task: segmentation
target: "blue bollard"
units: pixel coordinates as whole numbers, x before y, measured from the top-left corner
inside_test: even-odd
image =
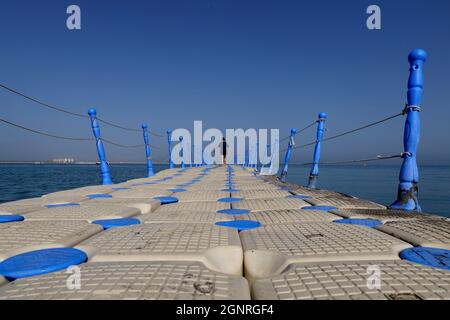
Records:
[[[91,121],[91,125],[96,142],[96,146],[100,162],[100,166],[102,178],[102,184],[107,185],[112,184],[110,173],[109,166],[106,159],[106,155],[101,137],[99,123],[96,117],[97,113],[95,109],[89,109],[88,112]]]
[[[181,146],[180,157],[181,155],[181,168],[183,169],[185,168],[184,155],[184,150],[183,137],[180,137],[179,140],[179,142]]]
[[[314,151],[313,162],[310,172],[308,184],[308,188],[316,189],[319,172],[319,165],[321,153],[321,146],[325,129],[325,122],[327,118],[326,113],[320,113],[319,115],[316,138],[316,143]]]
[[[397,200],[388,208],[393,209],[422,212],[418,200],[418,189],[419,175],[416,156],[420,137],[420,107],[423,89],[423,73],[422,71],[423,65],[427,58],[427,53],[421,49],[415,49],[410,53],[408,58],[410,65],[410,74],[408,84],[408,91],[407,95],[408,101],[405,111],[407,115],[404,131],[404,146],[403,161],[400,172]]]
[[[174,164],[172,158],[172,139],[171,134],[172,136],[172,131],[173,130],[169,129],[167,131],[168,138],[169,156],[169,168],[172,169],[174,168]]]
[[[148,125],[146,124],[142,124],[143,134],[147,163],[147,167],[148,177],[150,177],[154,176],[151,151],[149,144]]]
[[[285,161],[283,169],[281,174],[280,179],[282,182],[286,182],[286,180],[288,169],[288,165],[291,157],[292,149],[292,148],[294,144],[294,137],[297,132],[297,131],[294,127],[293,129],[292,127],[289,141],[288,146],[285,157]]]

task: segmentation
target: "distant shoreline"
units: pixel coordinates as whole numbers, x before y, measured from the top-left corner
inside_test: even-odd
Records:
[[[0,161],[0,165],[13,165],[11,164],[18,165],[59,165],[63,166],[80,165],[95,165],[98,163],[96,162],[85,162],[65,163],[61,163],[49,161]],[[115,165],[146,165],[146,163],[144,162],[109,162],[110,164]],[[163,165],[166,163],[158,162],[154,162],[155,165]]]

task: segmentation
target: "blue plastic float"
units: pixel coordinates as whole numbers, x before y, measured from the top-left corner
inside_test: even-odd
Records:
[[[19,222],[24,220],[24,217],[20,215],[0,215],[0,224],[3,223]]]
[[[154,197],[154,199],[158,200],[162,203],[160,204],[162,205],[177,203],[179,201],[178,198],[174,197],[166,196],[163,196],[159,197]]]
[[[345,224],[350,224],[368,227],[371,228],[373,228],[379,225],[380,225],[384,224],[380,221],[375,219],[358,219],[350,218],[348,219],[338,219],[333,221],[334,223]]]
[[[24,253],[8,258],[0,263],[0,275],[1,275],[11,281],[22,278],[45,274],[65,269],[71,266],[80,264],[86,262],[88,258],[86,254],[82,251],[74,248],[53,248],[51,249],[46,249],[33,251]]]
[[[216,212],[220,214],[235,215],[235,216],[240,215],[249,214],[250,212],[250,210],[244,209],[222,209],[224,210],[220,210]]]
[[[216,222],[215,224],[219,226],[226,227],[228,227],[236,229],[239,231],[249,230],[254,229],[261,227],[261,223],[257,221],[249,220],[234,220],[232,221],[224,221]]]
[[[437,248],[419,247],[412,248],[406,249],[400,252],[400,257],[405,260],[415,263],[423,265],[446,270],[450,270],[450,250],[443,249]]]
[[[133,218],[118,218],[120,219],[116,219],[96,220],[91,223],[94,224],[100,225],[106,230],[117,227],[123,227],[133,225],[137,225],[141,223],[140,220]]]

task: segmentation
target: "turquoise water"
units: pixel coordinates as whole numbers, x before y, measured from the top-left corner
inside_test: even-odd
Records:
[[[90,185],[100,184],[99,169],[97,165],[0,165],[0,202],[4,202],[40,196],[48,193]],[[396,199],[399,166],[322,166],[319,180],[319,187],[338,191],[384,204],[389,204]],[[450,166],[423,166],[419,169],[421,174],[420,191],[420,202],[424,211],[450,217]],[[117,183],[131,179],[144,177],[146,173],[146,165],[112,165],[111,169],[113,181]],[[288,181],[302,185],[306,185],[309,168],[294,165],[289,167]],[[155,165],[155,172],[168,167],[164,165]]]

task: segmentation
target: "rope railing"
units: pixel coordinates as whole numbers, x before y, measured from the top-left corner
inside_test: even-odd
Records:
[[[331,165],[344,164],[359,163],[363,163],[376,161],[392,159],[399,158],[403,158],[405,154],[401,154],[385,156],[379,155],[375,157],[371,158],[360,159],[354,160],[339,161],[333,162],[320,162],[320,165]],[[302,163],[299,165],[310,165],[314,164],[314,162],[311,162],[307,163]]]
[[[93,138],[89,138],[71,137],[58,135],[30,128],[24,126],[10,121],[2,118],[0,118],[0,122],[4,123],[6,124],[23,130],[40,135],[57,139],[67,140],[74,141],[93,141],[94,139]],[[144,147],[145,145],[144,144],[134,145],[126,145],[122,144],[102,138],[101,139],[101,140],[108,144],[118,147],[125,148],[133,148]],[[159,148],[155,146],[149,145],[151,147],[155,149],[159,149]]]
[[[368,128],[375,126],[394,119],[401,116],[405,115],[405,111],[402,111],[402,112],[382,119],[366,125],[361,126],[339,134],[322,139],[320,142],[325,142],[337,139],[344,136],[361,131]],[[317,140],[309,143],[293,147],[293,149],[298,149],[308,147],[316,144]]]
[[[2,122],[11,126],[30,132],[40,135],[54,138],[59,139],[77,141],[93,141],[93,138],[81,138],[73,137],[61,136],[33,129],[29,128],[23,126],[4,119],[0,118],[0,122]]]
[[[301,133],[314,126],[317,122],[318,121],[315,121],[313,122],[301,129],[297,131],[297,134]],[[279,142],[282,142],[287,140],[291,138],[290,134],[289,136],[287,136],[281,139]]]
[[[362,126],[357,127],[347,131],[324,138],[326,113],[319,114],[316,139],[310,143],[294,146],[293,140],[296,130],[291,128],[290,140],[287,148],[281,151],[286,152],[285,164],[280,177],[281,181],[285,181],[287,173],[287,169],[290,157],[293,150],[315,145],[313,161],[301,165],[311,165],[308,187],[315,188],[319,172],[319,164],[330,165],[357,163],[361,163],[399,158],[403,159],[402,165],[400,170],[397,200],[388,207],[390,209],[422,211],[418,202],[418,184],[419,180],[417,160],[417,148],[419,143],[421,102],[423,90],[423,66],[427,58],[427,53],[421,49],[415,49],[409,54],[408,59],[410,67],[409,73],[407,99],[407,103],[402,112],[381,119]],[[371,158],[331,162],[320,162],[321,147],[323,142],[331,141],[376,126],[404,115],[406,116],[403,138],[404,151],[400,154],[385,156],[381,155]]]
[[[79,113],[73,112],[64,108],[47,103],[35,98],[30,96],[10,87],[0,83],[0,87],[10,92],[26,99],[44,107],[63,113],[73,116],[81,118],[90,118],[87,115]],[[120,125],[114,123],[110,121],[105,120],[101,118],[97,118],[99,122],[103,123],[110,126],[126,131],[133,132],[141,132],[141,130]],[[148,132],[152,135],[160,138],[164,137],[164,136],[154,132],[150,131]]]

